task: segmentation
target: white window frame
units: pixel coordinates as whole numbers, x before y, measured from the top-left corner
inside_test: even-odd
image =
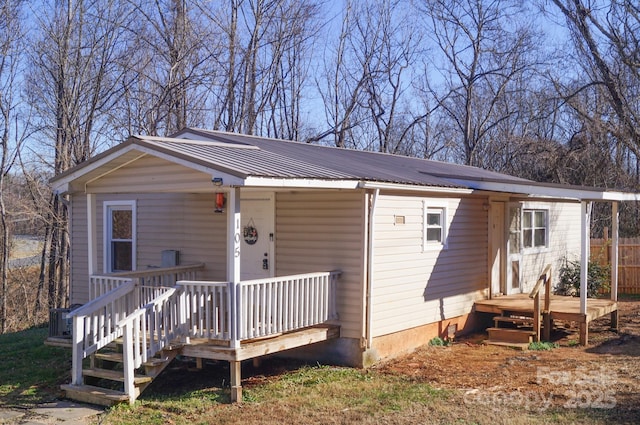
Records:
[[[111,267],[112,261],[111,242],[112,228],[111,211],[128,210],[132,212],[132,237],[131,241],[132,247],[132,271],[136,270],[137,259],[136,255],[137,247],[137,206],[135,200],[129,200],[127,201],[105,201],[103,204],[103,238],[104,258],[103,269],[105,273],[110,273],[114,272]]]
[[[427,251],[445,249],[447,248],[448,232],[448,220],[447,209],[446,205],[430,203],[427,201],[423,201],[423,233],[422,237],[423,241],[423,252]],[[439,212],[441,219],[441,241],[428,241],[428,229],[430,228],[427,221],[428,213]]]
[[[522,206],[521,213],[521,242],[523,251],[529,253],[534,252],[538,252],[546,250],[549,248],[550,238],[550,214],[549,207],[532,204],[526,204]],[[535,231],[543,228],[541,227],[535,227],[535,212],[543,212],[545,215],[544,232],[545,230],[545,245],[535,246]],[[525,230],[532,230],[531,240],[532,246],[525,246]],[[531,214],[531,227],[525,227],[525,221],[524,217],[527,213]]]

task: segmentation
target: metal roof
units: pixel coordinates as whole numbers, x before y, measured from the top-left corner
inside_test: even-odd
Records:
[[[52,183],[62,186],[89,173],[102,173],[124,156],[131,157],[133,151],[138,150],[175,159],[203,170],[218,171],[247,182],[254,178],[266,179],[265,185],[269,185],[269,180],[344,181],[358,182],[362,185],[383,184],[429,188],[482,190],[536,196],[600,200],[640,200],[639,194],[611,191],[599,188],[581,187],[541,183],[474,167],[404,156],[315,145],[304,143],[200,129],[188,128],[168,137],[133,136],[126,141],[52,179]]]
[[[254,146],[260,150],[250,153],[238,149],[235,155],[228,156],[209,147],[201,146],[190,148],[169,142],[159,142],[182,154],[190,153],[220,164],[230,165],[247,176],[290,178],[353,179],[365,181],[443,187],[466,187],[451,181],[448,177],[495,179],[514,182],[526,182],[527,180],[472,167],[404,156],[365,151],[331,147],[259,137],[196,129],[186,129],[175,136],[186,139],[206,137],[210,140],[234,146]]]

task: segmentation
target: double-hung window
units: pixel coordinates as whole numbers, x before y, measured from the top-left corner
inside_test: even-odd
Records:
[[[447,226],[446,225],[446,208],[434,206],[430,206],[425,203],[424,208],[424,219],[423,238],[424,248],[427,249],[438,247],[444,247],[446,243]]]
[[[522,241],[524,249],[531,248],[543,248],[548,246],[548,211],[541,209],[524,209],[522,217]]]
[[[104,203],[104,219],[105,263],[104,267],[107,272],[111,272],[130,271],[135,270],[136,258],[136,214],[135,201],[127,201],[113,202],[109,201]]]

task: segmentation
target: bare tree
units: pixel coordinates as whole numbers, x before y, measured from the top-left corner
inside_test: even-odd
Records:
[[[616,143],[620,159],[622,150],[628,149],[637,160],[640,154],[640,53],[638,49],[640,42],[640,7],[636,2],[628,0],[599,1],[565,0],[552,0],[563,15],[571,32],[573,43],[578,56],[578,65],[584,70],[579,76],[588,77],[580,82],[572,82],[561,88],[562,94],[569,102],[580,92],[588,89],[592,86],[598,86],[610,106],[613,120],[608,120],[606,131],[610,132],[612,143]],[[592,121],[594,117],[584,116]]]
[[[133,11],[129,21],[122,24],[131,47],[127,58],[119,64],[124,74],[122,81],[123,92],[114,114],[114,121],[124,130],[123,135],[142,133],[153,135],[167,135],[190,125],[201,125],[204,114],[200,112],[206,108],[200,86],[205,74],[214,71],[211,67],[212,51],[206,48],[207,42],[216,43],[213,35],[207,38],[204,31],[206,27],[198,16],[202,9],[200,2],[183,0],[129,0],[128,5]]]
[[[108,143],[106,127],[108,123],[105,112],[113,106],[118,94],[118,55],[122,53],[120,41],[121,32],[119,24],[126,15],[122,5],[115,0],[105,1],[67,0],[63,2],[54,2],[45,14],[38,14],[37,30],[38,34],[31,47],[30,71],[26,79],[28,96],[39,121],[41,139],[45,145],[53,148],[50,167],[53,173],[58,174],[72,166],[91,157],[101,143]],[[67,226],[68,217],[65,201],[55,194],[50,194],[47,204],[48,242],[42,251],[48,255],[46,274],[48,290],[48,303],[50,308],[61,307],[67,304],[69,242]],[[45,275],[44,266],[40,277]]]
[[[443,63],[438,67],[444,82],[444,91],[430,84],[432,93],[438,105],[451,120],[460,138],[459,160],[469,165],[487,166],[484,161],[491,149],[489,141],[492,130],[504,120],[510,119],[516,111],[499,110],[498,105],[508,91],[521,89],[515,83],[533,66],[531,52],[535,50],[531,28],[516,19],[521,9],[517,2],[507,2],[495,0],[435,0],[424,2],[424,9],[429,21],[429,33],[444,57]]]
[[[7,191],[7,179],[16,159],[20,141],[17,133],[18,129],[14,125],[13,121],[17,119],[17,112],[18,102],[17,98],[18,86],[17,82],[22,50],[21,42],[22,38],[20,16],[22,4],[18,1],[2,0],[0,4],[0,149],[0,278],[2,282],[0,296],[0,334],[5,333],[7,326],[8,273],[11,236],[10,213],[5,202],[5,195]]]

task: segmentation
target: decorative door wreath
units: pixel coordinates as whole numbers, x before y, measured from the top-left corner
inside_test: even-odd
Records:
[[[257,242],[258,238],[258,232],[256,228],[252,218],[251,218],[246,226],[244,226],[243,233],[244,241],[249,245],[253,245]]]

